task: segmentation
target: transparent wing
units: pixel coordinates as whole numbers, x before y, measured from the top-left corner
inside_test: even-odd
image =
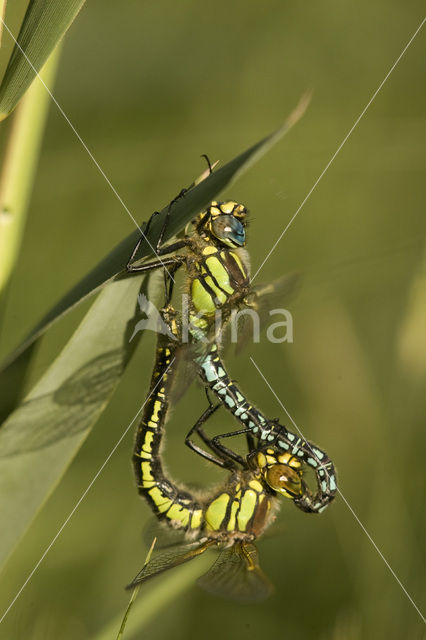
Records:
[[[142,531],[142,537],[143,541],[148,548],[151,544],[154,538],[156,539],[155,550],[174,547],[184,544],[184,539],[185,533],[181,530],[176,530],[168,526],[166,522],[158,520],[156,517],[149,518]]]
[[[208,572],[199,578],[197,582],[199,586],[212,594],[242,602],[259,601],[268,598],[273,591],[273,586],[258,564],[258,555],[255,546],[251,544],[237,543],[233,547],[221,551],[217,559]]]
[[[290,273],[279,278],[270,283],[263,283],[252,287],[252,291],[248,298],[248,308],[253,310],[257,314],[259,333],[267,326],[268,322],[274,322],[274,316],[271,317],[270,312],[275,309],[281,309],[286,302],[287,304],[291,296],[295,294],[300,279],[300,275],[296,273]],[[243,313],[239,318],[238,326],[236,327],[238,339],[236,343],[235,350],[236,355],[239,355],[249,342],[253,340],[255,336],[254,332],[257,325],[248,315]]]
[[[270,283],[262,283],[252,286],[252,293],[254,306],[261,315],[261,320],[266,320],[265,314],[273,308],[288,302],[292,295],[294,295],[300,282],[300,274],[296,272],[292,272],[281,276]],[[266,322],[261,323],[261,328]]]
[[[170,404],[172,407],[176,405],[189,388],[194,380],[197,376],[197,370],[194,361],[195,353],[193,345],[189,343],[187,343],[180,346],[176,353],[176,357],[178,361],[176,370],[178,372],[174,378],[172,388],[170,394]]]
[[[129,589],[133,588],[137,585],[147,581],[149,579],[173,568],[189,561],[197,557],[206,551],[214,543],[210,540],[199,541],[191,542],[165,549],[158,553],[154,554],[152,558],[143,568],[126,588]]]
[[[249,312],[254,311],[258,318],[259,334],[271,319],[270,311],[281,307],[295,291],[300,275],[296,273],[291,273],[277,279],[271,283],[266,283],[253,286],[247,300],[248,304],[246,308]],[[196,368],[193,361],[195,357],[199,357],[207,353],[217,337],[213,335],[204,343],[195,345],[191,344],[183,344],[177,352],[179,371],[171,393],[172,404],[176,404],[181,398],[189,387],[196,376]],[[219,336],[219,340],[225,350],[231,343],[235,343],[235,352],[238,356],[251,340],[253,340],[255,324],[243,307],[242,313],[237,313],[234,329],[230,329],[233,321],[228,322],[224,330]]]

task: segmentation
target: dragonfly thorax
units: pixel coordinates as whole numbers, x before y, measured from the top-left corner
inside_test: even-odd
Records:
[[[198,236],[193,238],[190,254],[187,259],[188,277],[187,284],[191,315],[191,324],[204,330],[214,322],[221,327],[227,320],[233,308],[237,308],[243,304],[246,297],[250,291],[249,262],[245,249],[239,248],[220,247],[208,242],[206,238]]]
[[[219,540],[222,544],[231,545],[238,541],[250,541],[258,537],[270,523],[276,506],[276,501],[267,484],[263,482],[260,474],[251,470],[234,472],[226,485],[214,496],[205,503],[204,516],[204,530],[208,536]]]

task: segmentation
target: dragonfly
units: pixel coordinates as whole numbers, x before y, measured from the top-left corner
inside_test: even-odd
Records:
[[[142,242],[148,233],[157,211],[150,217],[144,232],[133,250],[126,266],[128,272],[145,272],[160,268],[166,268],[169,276],[166,298],[171,299],[174,273],[182,266],[186,267],[186,288],[189,299],[189,331],[195,343],[203,343],[207,336],[211,336],[212,330],[216,326],[217,310],[221,311],[221,323],[225,324],[232,310],[242,304],[250,292],[248,254],[244,247],[246,240],[245,230],[247,211],[245,206],[229,199],[225,202],[213,201],[205,211],[201,212],[193,222],[195,232],[163,247],[162,242],[171,210],[170,206],[157,242],[156,253],[158,260],[137,264],[133,262]],[[165,258],[169,253],[174,255]]]
[[[144,272],[159,268],[170,268],[169,275],[170,285],[166,287],[166,305],[171,301],[173,287],[173,275],[181,266],[185,266],[186,273],[185,286],[189,300],[189,335],[192,349],[192,359],[204,384],[233,415],[241,423],[241,428],[228,433],[218,434],[212,442],[218,451],[226,452],[222,439],[244,434],[255,437],[258,441],[259,454],[271,448],[278,453],[291,453],[312,468],[318,481],[318,489],[315,500],[308,491],[297,505],[304,511],[321,513],[335,497],[337,490],[337,479],[333,463],[324,451],[291,432],[277,420],[269,420],[263,413],[253,406],[229,376],[219,352],[220,338],[218,334],[217,312],[220,311],[220,331],[222,332],[234,309],[248,307],[256,309],[261,307],[260,289],[251,287],[249,273],[249,257],[245,246],[248,209],[243,204],[229,200],[224,202],[214,201],[193,220],[194,233],[164,246],[162,242],[173,203],[168,207],[168,213],[158,239],[156,250],[159,259],[138,265],[134,263],[142,238],[135,247],[127,263],[127,271]],[[149,230],[154,214],[147,223],[145,236]],[[191,446],[188,436],[186,442]]]
[[[264,414],[251,404],[235,383],[231,379],[219,354],[217,345],[213,344],[207,354],[198,362],[200,375],[206,387],[212,391],[220,401],[237,419],[242,425],[241,429],[226,433],[216,435],[212,440],[213,445],[218,449],[222,449],[221,440],[243,434],[252,434],[258,437],[258,444],[255,456],[258,464],[266,466],[266,458],[271,455],[270,451],[289,453],[305,463],[314,470],[318,484],[318,492],[315,497],[310,494],[305,494],[304,499],[298,503],[299,507],[308,512],[321,513],[335,497],[337,490],[337,480],[334,464],[325,452],[317,446],[305,440],[305,438],[290,431],[276,419],[270,420]]]
[[[261,467],[255,461],[256,449],[251,450],[246,458],[238,456],[231,451],[219,449],[205,434],[202,426],[221,404],[209,405],[190,432],[199,433],[206,445],[211,449],[210,460],[228,471],[228,477],[222,485],[207,492],[191,492],[173,481],[164,471],[161,449],[178,359],[180,327],[180,315],[169,305],[159,311],[171,334],[158,334],[155,363],[149,393],[137,431],[133,457],[134,469],[139,492],[148,502],[155,515],[170,528],[182,532],[186,542],[158,551],[128,586],[132,588],[170,569],[194,559],[210,549],[219,550],[219,556],[209,570],[198,581],[200,586],[210,592],[243,601],[252,601],[267,598],[273,587],[260,567],[255,541],[261,536],[273,521],[278,508],[280,495],[293,500],[300,498],[307,491],[301,461],[287,452],[274,457],[272,450],[267,464]]]

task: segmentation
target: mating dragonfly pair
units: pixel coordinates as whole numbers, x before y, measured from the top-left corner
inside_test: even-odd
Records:
[[[129,586],[133,586],[200,555],[212,547],[221,552],[213,567],[197,582],[209,591],[242,600],[262,599],[270,593],[271,585],[259,566],[255,542],[273,521],[281,495],[291,499],[303,512],[320,513],[336,495],[337,487],[334,466],[326,454],[316,446],[289,430],[276,419],[270,420],[252,405],[230,378],[220,355],[220,343],[216,328],[217,310],[221,312],[222,330],[226,325],[233,310],[248,307],[256,309],[262,305],[261,288],[253,288],[250,283],[246,237],[247,209],[234,201],[214,202],[194,219],[192,233],[170,244],[163,244],[163,238],[172,207],[172,201],[156,246],[157,261],[133,264],[140,246],[149,231],[153,216],[149,221],[127,264],[127,271],[146,272],[159,268],[164,269],[166,300],[161,314],[169,335],[159,334],[150,389],[136,436],[133,460],[138,488],[159,520],[184,533],[185,543],[158,551]],[[219,401],[214,405],[209,398],[209,406],[186,436],[185,443],[202,457],[230,472],[223,486],[204,493],[190,492],[172,481],[163,470],[161,446],[177,373],[178,354],[182,348],[182,319],[171,303],[175,271],[185,265],[185,284],[189,302],[189,343],[192,362],[204,385]],[[240,424],[239,429],[209,437],[204,429],[205,421],[221,406],[230,411]],[[222,442],[238,435],[245,435],[248,454],[242,455]],[[311,490],[303,476],[307,467],[314,471],[316,482],[315,491]],[[199,436],[205,448],[194,442],[193,435]]]

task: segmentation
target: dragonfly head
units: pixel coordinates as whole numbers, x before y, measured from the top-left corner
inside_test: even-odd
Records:
[[[246,217],[248,212],[245,206],[234,201],[219,202],[213,201],[205,211],[200,214],[196,221],[196,226],[198,233],[204,237],[217,243],[235,248],[242,247],[246,244]]]
[[[293,499],[301,497],[304,491],[304,485],[302,481],[302,471],[300,461],[296,458],[287,453],[277,453],[271,447],[263,451],[257,451],[251,454],[249,462],[250,466],[255,466],[259,469],[264,480],[269,487],[276,492],[288,498]]]
[[[282,464],[275,464],[266,469],[264,476],[267,483],[273,490],[286,497],[293,499],[301,496],[303,492],[303,487],[300,473],[288,465]]]

